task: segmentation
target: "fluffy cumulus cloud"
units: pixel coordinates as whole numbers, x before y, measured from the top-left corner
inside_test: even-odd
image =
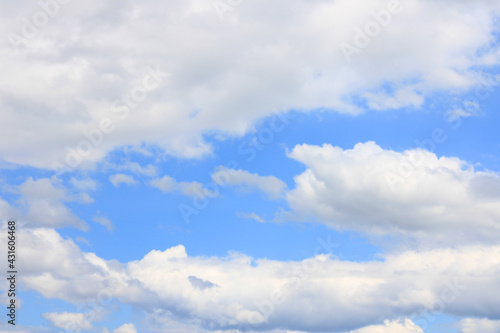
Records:
[[[295,177],[296,187],[286,195],[295,216],[302,218],[311,218],[338,229],[347,229],[380,234],[395,234],[420,235],[442,241],[461,240],[487,240],[494,241],[500,235],[500,177],[495,172],[475,171],[472,165],[456,158],[440,157],[426,150],[416,149],[399,152],[383,149],[373,142],[355,144],[353,149],[344,149],[326,144],[322,146],[298,145],[288,155],[304,164],[307,170]]]
[[[99,286],[99,279],[98,268],[89,261],[90,254],[84,254],[72,240],[63,239],[54,229],[24,229],[24,233],[20,233],[25,242],[24,255],[19,259],[25,269],[24,283],[27,288],[36,290],[45,297],[52,298],[56,297],[64,300],[77,302],[89,298],[94,294],[92,286]],[[39,255],[40,251],[47,254],[43,256]]]
[[[38,2],[28,2],[14,6],[7,0],[1,0],[1,47],[0,70],[4,79],[0,85],[0,153],[3,161],[46,168],[74,168],[99,160],[118,147],[131,146],[145,150],[153,146],[175,156],[194,157],[212,152],[206,133],[241,135],[250,129],[256,120],[276,113],[282,108],[300,110],[324,108],[339,112],[357,114],[364,108],[353,101],[365,101],[370,108],[383,109],[421,106],[425,96],[445,89],[460,92],[473,88],[483,79],[497,80],[484,74],[477,68],[499,64],[499,54],[492,44],[499,4],[494,1],[459,1],[405,0],[396,5],[384,0],[294,1],[243,1],[217,9],[212,1],[192,0],[177,2],[141,1],[73,2],[50,6],[51,17],[45,22]]]
[[[500,302],[492,291],[500,288],[497,277],[500,272],[500,246],[484,247],[470,246],[459,249],[437,249],[425,251],[408,251],[386,255],[379,261],[356,262],[344,261],[322,254],[312,255],[308,260],[283,262],[263,259],[256,260],[243,254],[233,253],[225,257],[209,257],[189,256],[181,245],[163,251],[153,250],[139,260],[123,263],[105,260],[91,253],[82,252],[70,239],[64,239],[55,231],[47,229],[24,230],[22,238],[26,248],[19,264],[26,268],[21,281],[26,288],[38,291],[45,297],[62,299],[76,304],[90,300],[98,301],[111,297],[145,310],[150,326],[174,322],[209,330],[246,329],[251,328],[260,331],[280,329],[295,331],[324,331],[341,332],[364,329],[358,332],[379,332],[383,327],[402,332],[422,332],[409,321],[398,321],[397,318],[411,318],[427,311],[436,311],[451,315],[490,318],[499,316]],[[74,317],[64,314],[50,315],[61,324]],[[313,251],[324,252],[318,242],[318,248]],[[381,319],[393,320],[380,325]],[[48,254],[41,258],[40,251]]]

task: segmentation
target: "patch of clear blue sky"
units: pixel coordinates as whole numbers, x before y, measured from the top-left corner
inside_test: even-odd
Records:
[[[457,326],[457,322],[462,318],[436,313],[426,313],[424,311],[419,315],[415,316],[414,323],[421,327],[425,333],[458,333],[459,331]]]
[[[242,252],[255,258],[266,258],[280,260],[298,260],[313,256],[318,244],[318,238],[325,240],[330,237],[332,242],[339,243],[339,247],[334,249],[333,254],[345,260],[368,260],[377,250],[364,239],[354,234],[340,234],[322,225],[299,223],[263,223],[238,217],[238,212],[255,212],[263,217],[272,219],[279,204],[268,200],[259,193],[238,194],[231,189],[223,190],[219,198],[212,199],[206,209],[201,210],[198,216],[194,216],[189,224],[185,223],[178,209],[180,203],[191,204],[191,198],[173,194],[165,194],[156,189],[141,185],[136,187],[107,188],[95,195],[96,202],[88,207],[80,205],[73,208],[89,221],[97,209],[116,224],[116,230],[110,234],[104,227],[92,223],[92,229],[85,233],[69,228],[61,230],[62,235],[74,237],[80,236],[88,239],[92,246],[81,245],[83,250],[95,252],[106,259],[117,259],[123,262],[139,259],[153,249],[162,250],[180,244],[184,245],[189,255],[224,256],[230,251]]]

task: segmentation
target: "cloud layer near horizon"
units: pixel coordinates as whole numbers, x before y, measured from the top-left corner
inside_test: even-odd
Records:
[[[224,329],[250,327],[267,330],[281,328],[303,331],[345,331],[378,324],[379,320],[416,317],[427,311],[439,311],[450,315],[492,317],[500,315],[498,300],[492,291],[500,287],[497,277],[500,272],[500,246],[483,247],[471,246],[458,249],[438,249],[423,251],[407,251],[385,255],[381,261],[353,262],[339,260],[330,255],[318,254],[326,251],[319,245],[312,251],[311,257],[302,261],[283,262],[263,259],[254,259],[243,254],[233,253],[225,257],[207,257],[189,256],[182,245],[161,251],[153,250],[139,260],[126,263],[104,260],[92,253],[84,253],[69,239],[63,239],[56,231],[49,229],[27,229],[22,234],[26,249],[20,259],[22,267],[28,267],[22,277],[22,284],[46,297],[62,299],[75,304],[98,299],[113,297],[125,304],[135,305],[152,315],[156,312],[155,321],[172,320],[213,329]],[[60,325],[65,325],[68,315],[48,315]],[[204,282],[204,288],[199,288],[191,282],[195,280]],[[83,325],[89,325],[83,318],[77,317]],[[47,254],[40,259],[40,250]]]

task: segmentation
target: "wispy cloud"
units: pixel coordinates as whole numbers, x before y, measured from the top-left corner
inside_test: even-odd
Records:
[[[256,221],[261,223],[265,223],[266,221],[257,214],[253,212],[251,213],[249,213],[237,212],[237,216],[240,218],[248,219],[252,219]]]
[[[137,182],[132,176],[123,174],[115,174],[110,176],[109,175],[109,179],[112,184],[116,187],[120,186],[122,184],[129,185],[133,185],[137,184]]]
[[[115,227],[111,221],[108,218],[100,216],[95,216],[97,217],[93,217],[92,221],[93,221],[104,226],[110,232],[112,232],[115,228]]]
[[[256,173],[251,173],[244,170],[235,170],[222,167],[218,167],[211,176],[214,181],[224,177],[224,175],[230,175],[230,176],[225,185],[236,186],[246,191],[255,189],[264,192],[270,199],[279,199],[282,195],[287,187],[287,185],[281,180],[274,176],[261,176]]]

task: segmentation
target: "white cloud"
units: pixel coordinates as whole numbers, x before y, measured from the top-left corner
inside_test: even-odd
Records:
[[[111,221],[107,218],[101,216],[97,216],[92,219],[92,220],[97,223],[102,225],[107,228],[108,231],[112,232],[115,228],[115,227]]]
[[[150,182],[150,185],[161,190],[162,192],[166,193],[175,191],[177,189],[178,185],[175,179],[167,175],[162,176],[164,177],[152,179]]]
[[[475,318],[467,318],[459,321],[459,326],[461,330],[461,333],[496,333],[500,332],[500,320],[479,319]]]
[[[78,332],[81,330],[90,330],[92,327],[92,323],[87,319],[83,313],[75,313],[64,312],[60,313],[44,313],[43,317],[51,322],[55,326],[71,332]]]
[[[70,180],[70,184],[76,189],[82,191],[95,191],[97,188],[97,184],[94,180],[90,178],[86,178],[78,179],[74,177],[73,176]]]
[[[238,212],[237,215],[238,217],[248,219],[252,219],[257,221],[261,223],[265,223],[266,222],[265,219],[264,219],[257,214],[253,212],[252,213],[248,213]]]
[[[97,183],[92,179],[88,177],[79,179],[72,177],[69,182],[75,190],[81,191],[80,192],[78,196],[79,200],[80,201],[87,204],[95,202],[94,201],[94,199],[86,192],[89,191],[93,191],[97,190]]]
[[[326,144],[322,146],[300,145],[295,147],[289,156],[304,164],[308,170],[295,177],[296,187],[286,195],[295,218],[318,221],[335,228],[363,231],[372,234],[403,234],[438,241],[495,241],[500,234],[500,178],[496,173],[477,171],[469,164],[456,158],[443,157],[439,158],[433,153],[420,149],[409,150],[402,153],[383,149],[372,142],[356,144],[353,149],[346,150]]]
[[[462,108],[456,108],[448,111],[447,113],[447,117],[449,121],[453,121],[459,118],[465,117],[469,117],[474,116],[480,114],[480,104],[476,102],[467,101],[463,103]]]
[[[421,327],[418,326],[409,319],[404,320],[390,321],[385,321],[383,325],[374,325],[363,328],[349,332],[352,333],[424,333]]]
[[[121,326],[120,327],[113,330],[113,333],[137,333],[137,331],[134,324],[130,323],[131,324],[125,324]]]
[[[273,176],[263,176],[243,170],[235,170],[220,166],[215,171],[211,176],[214,182],[224,185],[238,186],[245,190],[257,189],[263,192],[271,199],[279,199],[283,194],[287,186],[283,181]]]
[[[84,244],[88,246],[91,246],[91,244],[86,238],[82,237],[81,238],[80,236],[75,238],[75,241],[81,244]]]
[[[497,295],[490,290],[499,290],[500,246],[483,247],[469,246],[456,249],[447,248],[422,251],[408,251],[386,255],[379,261],[351,262],[320,255],[301,261],[281,261],[253,258],[233,252],[226,257],[189,256],[182,245],[162,251],[153,250],[139,260],[122,264],[113,260],[107,261],[91,253],[84,253],[70,240],[64,240],[56,231],[45,229],[30,230],[26,228],[21,236],[26,250],[20,258],[20,265],[25,268],[20,282],[27,288],[38,291],[45,297],[62,299],[74,303],[95,299],[105,291],[123,303],[141,307],[151,314],[156,311],[156,318],[160,323],[163,318],[200,326],[208,330],[227,329],[250,325],[257,331],[279,329],[302,331],[350,331],[377,324],[381,318],[391,320],[408,317],[414,314],[435,311],[454,316],[481,316],[487,318],[498,318],[500,305]],[[401,323],[386,324],[389,328],[401,325],[411,332],[412,326],[409,322]],[[42,251],[48,255],[40,257]]]
[[[123,174],[116,174],[109,176],[109,179],[112,184],[116,187],[117,187],[121,184],[132,185],[137,184],[137,181],[131,176]]]
[[[131,162],[127,164],[126,163],[125,168],[130,170],[130,171],[138,173],[147,176],[152,177],[156,176],[156,175],[158,171],[156,167],[150,164],[144,167],[139,164],[135,162]]]
[[[129,171],[135,174],[142,175],[150,177],[154,177],[157,175],[158,171],[157,167],[151,164],[143,166],[136,162],[127,161],[122,163],[111,163],[104,166],[105,170],[107,168],[114,170],[121,171]]]
[[[104,296],[120,297],[124,296],[123,300],[128,301],[130,296],[139,299],[140,293],[149,298],[150,294],[147,290],[139,289],[137,284],[128,277],[120,263],[115,260],[106,261],[91,253],[82,252],[78,246],[70,239],[63,239],[59,233],[52,229],[44,228],[33,229],[29,228],[23,228],[19,232],[24,244],[23,256],[19,256],[19,265],[24,267],[23,274],[21,278],[23,284],[26,288],[38,291],[42,295],[47,298],[58,298],[76,304],[92,300],[96,302]],[[43,251],[44,255],[40,256]],[[127,289],[123,289],[126,285]]]
[[[164,177],[152,179],[149,183],[151,186],[159,189],[165,193],[176,192],[178,191],[184,195],[194,197],[216,196],[215,192],[205,189],[201,183],[195,181],[189,182],[178,182],[174,179],[167,175],[162,176]]]
[[[0,197],[0,211],[3,211],[1,219],[2,221],[6,221],[9,219],[13,219],[18,218],[21,214],[21,213],[18,208],[14,207],[7,202],[7,201]]]
[[[366,318],[367,323],[380,317],[391,318],[410,315],[418,311],[432,310],[454,313],[480,311],[482,302],[492,302],[494,298],[489,292],[499,284],[495,277],[500,256],[498,247],[482,249],[473,247],[456,250],[444,249],[421,252],[410,251],[387,256],[383,262],[352,263],[320,256],[300,262],[283,262],[268,260],[256,260],[253,267],[251,258],[241,255],[233,255],[226,258],[201,258],[188,256],[181,245],[162,252],[153,250],[141,260],[128,263],[127,271],[166,303],[182,303],[184,308],[176,308],[181,312],[196,313],[195,317],[212,322],[215,327],[227,327],[231,322],[246,323],[257,321],[256,329],[279,327],[309,331],[345,330],[363,326],[358,318]],[[202,294],[190,285],[189,276],[196,276],[220,287],[204,289]],[[407,322],[403,325],[409,330],[416,328]],[[294,318],[295,325],[289,325],[289,318]],[[395,329],[399,326],[394,323],[388,326]],[[494,315],[497,311],[492,309],[488,315]],[[271,299],[280,299],[276,303]]]
[[[191,197],[200,196],[215,196],[215,192],[210,191],[207,189],[203,188],[203,186],[201,183],[194,181],[190,182],[179,182],[178,186],[184,195],[191,196]]]
[[[176,156],[195,157],[211,152],[211,145],[203,135],[209,133],[240,135],[248,131],[257,120],[275,113],[285,105],[287,110],[307,110],[323,108],[345,113],[360,113],[362,109],[355,101],[366,97],[369,105],[376,108],[418,107],[426,96],[436,92],[464,92],[478,85],[476,77],[481,76],[482,66],[493,66],[499,63],[498,50],[490,46],[496,29],[495,17],[499,12],[499,4],[493,1],[403,1],[403,10],[348,64],[338,45],[354,42],[356,28],[363,29],[373,18],[371,13],[387,8],[387,1],[340,0],[336,1],[247,1],[227,13],[225,21],[221,21],[211,1],[190,0],[181,2],[88,2],[84,5],[76,2],[64,7],[25,47],[15,53],[6,37],[1,42],[0,70],[4,79],[0,87],[0,133],[10,140],[0,140],[0,155],[5,162],[51,168],[54,162],[67,163],[66,158],[77,158],[67,148],[88,150],[88,156],[79,156],[85,161],[96,162],[118,147],[153,147]],[[157,66],[165,74],[158,88],[153,90],[125,117],[113,112],[116,100],[130,93],[145,77],[148,66]],[[21,33],[24,24],[17,18],[32,16],[37,6],[17,4],[2,8],[0,34]],[[113,129],[104,133],[96,130],[104,117],[111,119]],[[182,21],[168,19],[176,16]]]
[[[416,92],[413,87],[406,87],[396,91],[392,95],[382,92],[369,92],[363,95],[366,99],[369,107],[376,110],[397,109],[407,106],[410,106],[418,108],[424,103],[424,97]]]
[[[66,201],[76,201],[78,197],[68,192],[60,183],[56,178],[43,178],[35,180],[30,176],[25,182],[14,188],[20,194],[19,205],[23,212],[23,221],[32,226],[45,226],[58,228],[68,226],[73,226],[85,230],[88,228],[87,224],[72,212],[64,203]],[[83,196],[83,203],[89,203]]]

